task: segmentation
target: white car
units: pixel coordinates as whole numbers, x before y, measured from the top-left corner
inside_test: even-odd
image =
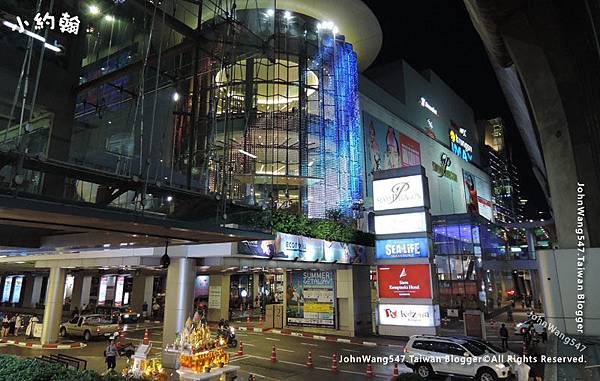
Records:
[[[404,349],[404,363],[421,377],[428,380],[437,375],[471,378],[480,381],[491,381],[504,380],[511,376],[510,366],[508,362],[495,361],[495,356],[490,356],[490,353],[464,339],[425,335],[413,335],[409,340]]]
[[[537,334],[540,335],[544,332],[545,328],[542,324],[545,320],[544,316],[539,319],[535,320],[531,319],[516,324],[513,332],[517,335],[522,335],[532,326]]]

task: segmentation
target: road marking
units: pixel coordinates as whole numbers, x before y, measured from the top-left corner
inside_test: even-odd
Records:
[[[344,348],[341,349],[344,351],[358,353],[360,353],[360,351],[350,349]]]
[[[126,338],[126,340],[137,341],[143,341],[143,339],[131,338]],[[164,341],[150,340],[149,341],[149,342],[154,343],[158,343],[162,344],[163,342]]]
[[[249,343],[243,343],[244,346],[255,347],[256,345]]]
[[[287,364],[292,365],[299,366],[305,368],[307,364],[302,364],[294,362],[282,360],[278,360],[279,363]],[[342,369],[338,368],[338,372],[350,374],[363,375],[365,374],[363,372],[359,372]],[[251,355],[247,355],[248,358],[254,358],[263,360],[268,361],[272,360],[269,358]],[[314,367],[314,369],[323,370],[321,371],[331,372],[331,368],[319,367]],[[375,377],[386,379],[389,378],[389,375],[374,374]],[[324,357],[323,355],[319,357]]]
[[[351,343],[351,340],[349,339],[345,339],[339,338],[335,341],[345,343]]]
[[[321,340],[324,341],[327,339],[325,338],[327,337],[323,336],[314,335],[313,338],[317,340]]]
[[[294,353],[295,351],[287,349],[281,348],[276,348],[277,351],[281,351],[285,352]]]
[[[327,359],[331,359],[331,356],[329,356],[319,355],[319,357]]]
[[[266,340],[276,341],[280,341],[280,339],[270,338],[267,337]]]
[[[304,342],[300,343],[303,345],[315,347],[319,347],[318,346],[317,344],[308,343]]]

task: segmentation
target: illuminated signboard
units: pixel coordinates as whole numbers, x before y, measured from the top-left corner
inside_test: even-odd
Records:
[[[437,116],[438,116],[438,112],[437,109],[430,104],[428,102],[424,97],[421,97],[419,103],[421,106],[427,109],[432,113]]]
[[[468,171],[463,169],[464,186],[466,207],[468,213],[474,214],[478,214],[492,222],[493,220],[493,215],[491,187],[489,182]]]
[[[287,320],[288,325],[306,325],[326,327],[330,328],[335,327],[335,306],[336,300],[335,283],[335,271],[293,271],[287,273],[287,284],[288,290],[286,298]]]
[[[375,232],[377,234],[391,234],[410,233],[423,232],[427,231],[427,223],[426,212],[417,212],[413,213],[409,213],[374,216]]]
[[[379,316],[379,324],[384,325],[422,327],[434,327],[440,325],[440,318],[439,305],[417,305],[395,304],[379,304],[378,308]]]
[[[106,301],[107,288],[108,282],[108,276],[104,275],[100,278],[99,294],[98,295],[98,305],[104,305]]]
[[[14,303],[18,303],[20,299],[21,292],[23,280],[23,276],[15,276],[14,279],[14,286],[12,298],[11,302]]]
[[[123,304],[123,299],[124,283],[125,277],[123,276],[119,276],[117,277],[115,293],[114,305],[118,307],[122,306]]]
[[[376,253],[377,259],[406,258],[425,258],[429,256],[429,244],[427,238],[409,238],[407,239],[400,239],[378,240],[376,243]]]
[[[373,188],[374,210],[376,211],[417,207],[425,206],[423,183],[423,175],[414,175],[402,177],[377,180],[373,182]]]
[[[427,264],[408,264],[404,265],[378,265],[378,285],[380,298],[432,298],[431,283],[431,277],[430,266]]]
[[[2,295],[2,302],[9,302],[10,297],[10,293],[12,285],[13,277],[9,276],[5,278],[5,280],[4,287]]]
[[[449,130],[450,142],[452,152],[467,162],[471,162],[473,159],[473,147],[468,143],[462,139],[460,133],[456,132],[453,128]]]

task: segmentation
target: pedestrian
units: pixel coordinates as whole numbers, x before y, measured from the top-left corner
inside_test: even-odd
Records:
[[[508,348],[508,338],[509,334],[505,324],[503,323],[500,328],[499,333],[501,339],[502,347],[503,350],[507,350]]]
[[[516,307],[516,303],[514,299],[512,299],[511,302],[511,307],[514,308]]]
[[[34,332],[36,324],[40,321],[35,313],[29,321],[26,331],[26,336],[30,337],[28,338],[33,338],[34,336]]]
[[[546,343],[547,339],[547,329],[545,328],[543,328],[543,330],[540,336],[541,336],[542,342],[545,343]]]
[[[528,373],[528,380],[531,381],[542,381],[542,377],[540,376],[538,376],[535,366],[531,366]]]
[[[2,337],[3,338],[8,336],[9,329],[10,323],[8,316],[9,315],[5,315],[2,321],[2,324],[0,333],[0,337]]]
[[[23,324],[23,318],[21,315],[17,315],[15,321],[15,333],[14,331],[15,336],[19,336],[19,332]]]
[[[109,343],[104,352],[105,360],[107,364],[107,368],[110,372],[111,369],[113,372],[116,366],[116,357],[118,353],[118,351],[113,338],[111,338]]]
[[[9,321],[9,335],[13,335],[15,334],[16,320],[16,316],[14,315],[12,315]]]
[[[79,310],[77,306],[73,309],[71,316],[72,314],[72,318],[73,318],[77,316],[79,316]]]
[[[156,300],[152,307],[153,312],[153,316],[155,320],[158,320],[159,316],[160,306],[157,301]]]
[[[145,318],[147,318],[148,312],[148,304],[145,300],[142,306],[142,316]]]
[[[524,362],[521,363],[516,365],[516,381],[527,381],[529,380],[530,366]]]

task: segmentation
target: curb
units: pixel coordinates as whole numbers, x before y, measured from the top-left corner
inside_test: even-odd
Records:
[[[378,343],[370,341],[366,341],[355,338],[347,338],[329,335],[321,335],[304,332],[277,329],[246,326],[239,326],[236,328],[240,331],[246,331],[264,333],[271,333],[289,336],[301,337],[309,339],[342,343],[376,347],[374,346],[393,347],[403,347],[403,345]]]
[[[6,344],[21,347],[33,349],[55,349],[59,350],[70,349],[78,349],[83,348],[87,346],[87,344],[80,342],[69,344],[39,344],[24,342],[13,340],[9,340],[1,339],[0,344]]]

